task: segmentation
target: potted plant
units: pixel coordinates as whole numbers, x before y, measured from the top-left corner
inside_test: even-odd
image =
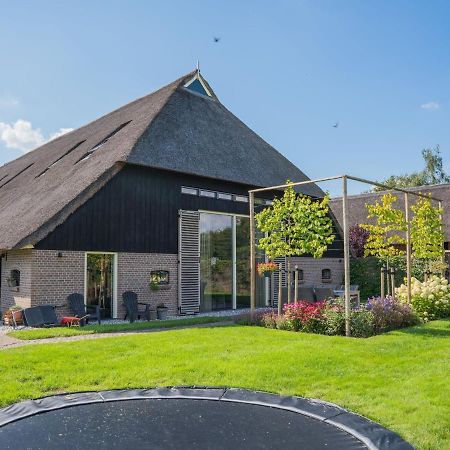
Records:
[[[163,303],[161,303],[157,305],[157,316],[158,320],[166,320],[168,315],[168,307]]]
[[[4,313],[3,317],[3,321],[4,325],[9,326],[14,326],[13,315],[14,314],[15,321],[17,325],[20,325],[24,323],[23,320],[22,308],[19,306],[15,305],[11,307]]]
[[[277,264],[273,262],[268,262],[266,263],[259,263],[257,266],[257,271],[260,276],[269,277],[270,277],[271,274],[279,269]]]

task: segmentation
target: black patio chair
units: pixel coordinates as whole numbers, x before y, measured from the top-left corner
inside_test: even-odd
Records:
[[[140,318],[144,317],[148,320],[150,320],[150,305],[144,303],[138,302],[138,297],[136,293],[132,291],[127,291],[122,294],[123,303],[126,309],[124,320],[128,317],[131,323]],[[140,308],[140,306],[144,306],[146,308]]]
[[[334,289],[330,288],[314,288],[315,298],[316,296],[316,301],[323,301],[335,297],[334,293]]]
[[[312,287],[300,286],[302,287],[298,287],[298,297],[295,301],[299,301],[303,300],[308,302],[313,303],[317,300],[314,293],[314,289]]]
[[[87,305],[85,304],[83,295],[78,293],[71,293],[67,298],[69,307],[77,318],[84,318],[83,320],[87,325],[89,322],[89,320],[96,320],[100,325],[101,323],[100,307],[97,305]]]
[[[49,305],[41,305],[43,306],[38,306],[27,308],[22,311],[26,325],[32,327],[52,327],[58,325],[58,320],[55,311],[55,306]]]

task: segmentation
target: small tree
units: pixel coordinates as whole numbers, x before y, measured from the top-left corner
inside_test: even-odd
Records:
[[[290,278],[290,257],[309,254],[316,258],[320,258],[330,244],[334,241],[333,224],[329,214],[329,196],[327,195],[322,199],[314,200],[309,197],[296,193],[293,187],[289,186],[285,190],[282,199],[275,198],[272,205],[255,215],[256,225],[259,230],[267,235],[259,239],[258,245],[270,259],[288,256],[288,278]]]
[[[406,224],[403,211],[394,208],[393,204],[397,201],[397,197],[390,193],[382,196],[381,201],[375,201],[374,204],[365,204],[368,211],[368,218],[375,218],[375,224],[361,224],[362,228],[370,233],[365,246],[365,256],[374,256],[383,261],[388,262],[392,259],[405,253],[401,247],[406,244],[405,238],[398,233],[406,231]]]
[[[400,256],[405,254],[404,247],[406,243],[405,238],[399,233],[406,232],[406,223],[403,211],[396,209],[393,205],[397,201],[397,197],[390,193],[381,196],[381,201],[375,201],[374,204],[366,204],[369,219],[371,218],[375,219],[375,224],[362,224],[361,227],[370,233],[365,246],[365,256],[374,256],[383,262],[388,267]],[[382,296],[384,292],[384,279],[382,274],[380,289]],[[395,284],[392,278],[388,286]]]
[[[443,212],[442,208],[432,206],[431,199],[420,197],[416,203],[410,207],[414,215],[411,221],[411,237],[412,249],[414,258],[425,261],[427,271],[431,271],[431,267],[437,261],[442,258],[445,236],[443,230],[442,214]]]

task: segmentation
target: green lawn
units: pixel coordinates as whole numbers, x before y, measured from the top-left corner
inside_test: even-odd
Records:
[[[449,450],[450,391],[449,386],[450,360],[450,321],[436,321],[426,325],[397,331],[366,339],[357,339],[297,333],[243,326],[174,330],[168,332],[133,335],[106,339],[29,346],[1,351],[0,363],[0,404],[5,405],[24,399],[56,393],[120,388],[187,385],[236,386],[285,394],[319,398],[333,402],[372,419],[398,432],[419,449]]]
[[[67,327],[45,328],[38,328],[30,330],[18,330],[9,332],[8,335],[17,339],[26,340],[42,339],[56,337],[67,337],[81,335],[101,333],[108,333],[132,331],[142,331],[154,329],[170,328],[213,323],[233,320],[229,317],[214,317],[202,316],[183,319],[168,320],[162,321],[146,321],[122,324],[91,325],[83,327]]]

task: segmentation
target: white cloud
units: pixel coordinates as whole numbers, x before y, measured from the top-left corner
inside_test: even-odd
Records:
[[[432,101],[430,102],[428,102],[421,105],[420,106],[422,109],[429,110],[429,111],[436,110],[440,108],[440,104],[438,102]]]
[[[73,131],[73,128],[60,128],[59,131],[50,134],[49,141],[57,138],[63,135],[72,131]]]
[[[0,122],[0,141],[3,141],[8,148],[18,149],[26,153],[27,152],[42,145],[50,140],[54,139],[72,130],[72,128],[60,128],[60,130],[50,135],[49,139],[46,139],[39,128],[33,128],[32,123],[25,120],[19,119],[13,124]]]

